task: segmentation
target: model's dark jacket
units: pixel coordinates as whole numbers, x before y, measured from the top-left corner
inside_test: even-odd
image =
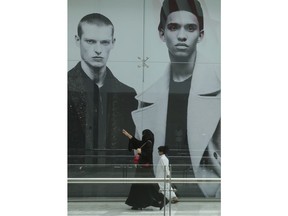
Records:
[[[127,149],[127,139],[122,133],[122,128],[134,134],[134,124],[130,113],[137,108],[137,102],[134,97],[135,97],[136,93],[134,89],[120,82],[112,73],[107,66],[107,72],[103,86],[99,89],[97,85],[83,72],[80,62],[68,72],[68,155],[92,155],[96,152],[103,155],[108,154],[109,150],[116,152],[117,149]],[[101,149],[103,149],[103,153],[99,153]],[[73,159],[69,161],[73,164]]]

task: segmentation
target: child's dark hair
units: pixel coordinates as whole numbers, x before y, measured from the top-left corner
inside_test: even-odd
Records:
[[[159,152],[163,152],[165,155],[167,153],[169,149],[168,148],[167,146],[159,146],[158,149]]]

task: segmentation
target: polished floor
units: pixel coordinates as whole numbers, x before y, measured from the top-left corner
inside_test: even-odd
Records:
[[[164,207],[160,212],[159,208],[152,207],[148,207],[142,210],[131,210],[129,206],[122,202],[117,201],[117,202],[84,202],[83,201],[79,202],[71,201],[73,202],[68,202],[68,216],[132,216],[136,215],[139,216],[143,215],[148,216],[164,215],[169,216],[169,205],[166,206],[165,215],[164,212]],[[180,202],[171,205],[171,216],[221,216],[221,202],[210,202],[212,201],[207,202],[199,201],[201,202],[196,201],[190,202],[184,201],[186,202]]]

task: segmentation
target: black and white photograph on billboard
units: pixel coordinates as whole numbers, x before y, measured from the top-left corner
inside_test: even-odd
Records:
[[[220,177],[221,154],[220,135],[220,31],[220,1],[185,1],[164,0],[162,7],[155,7],[155,1],[146,1],[147,11],[157,11],[154,21],[146,21],[145,36],[145,41],[154,41],[151,35],[157,30],[159,43],[167,49],[162,53],[153,51],[153,45],[145,47],[146,52],[153,56],[146,62],[147,66],[144,71],[145,77],[151,77],[160,70],[162,76],[155,81],[136,96],[140,104],[138,109],[132,112],[133,119],[136,126],[136,134],[141,135],[141,131],[148,128],[154,132],[155,138],[153,159],[156,163],[159,159],[157,148],[164,145],[169,147],[169,157],[173,172],[178,177],[215,178]],[[201,191],[206,197],[220,197],[220,184],[198,184]],[[154,31],[148,23],[154,23]],[[149,15],[150,19],[154,16]]]
[[[166,155],[172,168],[171,176],[176,177],[221,178],[221,96],[220,21],[220,0],[81,0],[68,0],[68,146],[68,164],[73,175],[89,176],[89,165],[112,165],[133,164],[133,155],[137,153],[136,148],[129,151],[132,139],[143,140],[143,131],[150,130],[153,134],[152,162],[152,176],[157,176],[157,165],[159,161],[158,147],[167,146]],[[179,196],[211,197],[221,198],[221,184],[205,184],[177,184]],[[104,177],[114,176],[107,171]]]

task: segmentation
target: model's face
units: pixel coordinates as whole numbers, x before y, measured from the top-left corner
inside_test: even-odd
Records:
[[[196,47],[197,43],[201,40],[203,34],[200,34],[199,25],[197,17],[193,14],[189,12],[185,11],[176,11],[168,15],[163,35],[160,34],[161,39],[165,42],[168,48],[170,55],[176,57],[188,57],[192,55],[196,51]]]
[[[83,23],[82,26],[82,34],[80,39],[77,35],[76,40],[79,45],[80,49],[80,52],[82,60],[90,67],[96,68],[100,68],[107,65],[106,64],[111,50],[113,48],[115,39],[113,39],[112,34],[112,26],[108,26],[104,25],[103,26],[99,26],[95,24],[91,24]]]

